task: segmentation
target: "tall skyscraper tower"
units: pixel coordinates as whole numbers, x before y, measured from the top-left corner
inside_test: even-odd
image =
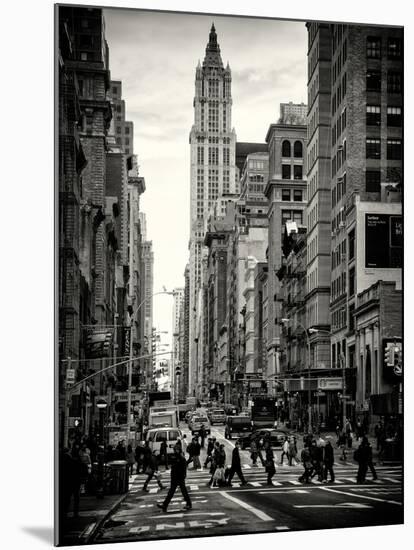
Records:
[[[190,133],[191,158],[190,191],[190,316],[189,394],[193,395],[197,381],[193,378],[197,368],[197,346],[195,330],[197,314],[196,309],[197,297],[201,282],[201,257],[208,213],[216,200],[224,193],[234,193],[236,188],[235,151],[236,135],[231,126],[231,110],[232,106],[231,87],[231,71],[229,65],[224,68],[221,56],[215,28],[213,23],[210,33],[203,64],[198,63],[196,70],[194,106],[194,123]]]

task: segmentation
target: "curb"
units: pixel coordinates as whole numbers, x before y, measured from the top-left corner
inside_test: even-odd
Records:
[[[105,515],[99,518],[93,528],[86,536],[79,539],[79,545],[90,544],[92,543],[92,540],[101,527],[107,520],[118,508],[126,498],[129,494],[129,490],[124,494],[117,500],[114,503],[108,510]]]

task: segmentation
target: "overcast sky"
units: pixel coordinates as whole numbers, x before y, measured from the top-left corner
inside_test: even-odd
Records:
[[[224,65],[229,62],[232,72],[232,123],[239,141],[264,142],[269,125],[277,121],[280,102],[306,102],[307,33],[304,23],[252,18],[148,12],[138,10],[104,9],[107,42],[108,40],[111,78],[122,81],[127,118],[134,122],[134,151],[138,156],[141,175],[145,177],[146,191],[142,197],[141,209],[146,212],[148,236],[153,242],[154,254],[154,292],[161,290],[163,284],[169,289],[184,285],[183,272],[188,261],[190,160],[189,135],[194,117],[193,105],[195,73],[198,60],[203,61],[211,25],[214,20]],[[161,330],[171,331],[172,317],[172,297],[160,295],[154,298],[154,325]]]

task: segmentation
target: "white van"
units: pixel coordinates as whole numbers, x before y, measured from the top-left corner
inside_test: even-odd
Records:
[[[146,437],[146,441],[149,441],[149,448],[153,451],[158,455],[159,453],[161,444],[164,439],[166,439],[167,447],[167,454],[174,454],[174,447],[177,442],[179,438],[182,439],[182,433],[179,428],[169,428],[154,428],[147,431]]]

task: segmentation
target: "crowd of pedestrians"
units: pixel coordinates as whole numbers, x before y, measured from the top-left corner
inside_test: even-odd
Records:
[[[148,441],[138,443],[135,448],[121,440],[116,446],[108,445],[105,449],[92,439],[84,439],[73,441],[70,448],[62,449],[60,459],[60,502],[61,518],[66,518],[71,503],[73,500],[73,516],[78,517],[80,496],[86,493],[102,498],[105,492],[105,474],[108,462],[120,460],[126,461],[129,477],[135,473],[146,475],[142,490],[148,492],[148,484],[155,478],[160,491],[165,489],[162,476],[171,469],[169,491],[161,507],[164,511],[179,486],[189,509],[192,503],[185,487],[185,479],[189,466],[196,470],[209,469],[210,478],[207,484],[210,488],[231,486],[236,473],[242,486],[247,484],[242,468],[239,442],[235,443],[231,456],[226,456],[225,446],[213,437],[208,437],[207,442],[205,430],[201,430],[201,434],[193,436],[188,444],[186,435],[181,436],[174,447],[173,454],[169,454],[166,440],[162,441],[158,453],[152,450]],[[292,466],[302,463],[303,472],[299,479],[302,483],[309,483],[315,478],[322,483],[335,482],[334,462],[334,449],[329,438],[324,439],[318,434],[305,436],[303,449],[299,456],[296,436],[287,434],[280,450],[280,462],[272,448],[270,436],[253,439],[250,446],[250,456],[253,467],[262,464],[267,475],[267,484],[272,485],[278,464]],[[364,483],[369,469],[375,481],[377,476],[373,460],[373,449],[369,442],[362,424],[357,422],[354,428],[348,419],[343,428],[337,427],[337,446],[341,451],[340,459],[347,460],[346,451],[352,449],[355,440],[358,446],[352,456],[358,465],[357,482]],[[380,453],[384,446],[385,430],[380,421],[375,427],[376,450]],[[201,460],[202,448],[205,455],[202,467]],[[164,474],[160,469],[164,465]]]

